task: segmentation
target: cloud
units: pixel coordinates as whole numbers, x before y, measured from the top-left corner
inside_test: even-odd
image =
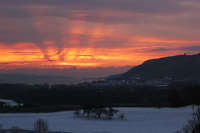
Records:
[[[153,52],[157,52],[166,51],[171,51],[173,49],[165,48],[155,48],[157,49],[152,49]]]
[[[90,57],[94,55],[74,55],[77,56],[85,56],[88,57],[86,56]]]
[[[187,46],[189,47],[184,47],[170,48],[160,48],[152,49],[153,52],[157,52],[168,51],[176,51],[180,50],[187,51],[199,51],[200,53],[200,46]]]
[[[0,0],[1,9],[0,14],[5,17],[32,17],[22,10],[27,9],[34,10],[37,15],[44,16],[52,16],[63,17],[71,19],[75,19],[88,21],[95,22],[102,22],[112,23],[116,22],[129,23],[136,21],[140,16],[144,16],[148,17],[153,15],[157,15],[164,14],[162,15],[182,13],[191,9],[188,6],[181,4],[181,0],[172,1],[170,0],[126,0],[79,0],[44,0],[40,1],[30,0],[29,1],[21,0],[16,1],[10,0],[6,1]]]
[[[200,46],[191,46],[189,47],[183,47],[177,48],[181,50],[192,51],[199,51],[200,53]]]
[[[48,8],[49,6],[58,7],[56,6],[66,7],[70,7],[74,9],[98,9],[114,9],[121,10],[119,9],[126,10],[142,12],[167,12],[182,11],[184,6],[179,4],[184,0],[178,0],[174,1],[168,0],[152,0],[148,1],[144,0],[100,0],[102,1],[96,0],[75,0],[77,1],[71,0],[44,0],[38,1],[32,0],[26,1],[28,0],[17,0],[19,1],[7,0],[5,1],[3,0],[0,1],[1,5],[9,6],[12,5],[15,7],[34,6],[39,6],[45,8],[45,7]],[[170,9],[167,8],[171,7],[170,8]]]
[[[52,62],[57,60],[53,60],[49,59],[48,61]]]
[[[44,61],[43,65],[48,64],[50,65],[54,63],[61,64],[71,64],[84,63],[96,63],[101,62],[101,64],[112,63],[116,64],[115,58],[119,59],[118,65],[121,65],[121,60],[130,65],[130,60],[139,61],[133,57],[141,58],[140,61],[151,57],[154,53],[158,54],[167,53],[163,51],[177,52],[190,51],[194,52],[199,50],[198,43],[199,45],[200,25],[200,18],[198,13],[200,10],[200,2],[196,0],[187,1],[189,0],[0,0],[0,46],[5,55],[9,56],[9,61],[18,60],[22,61],[25,60],[37,60]],[[40,53],[31,53],[31,51],[36,51]],[[4,60],[4,55],[0,56]],[[151,53],[151,55],[144,55]]]
[[[27,55],[32,55],[41,54],[38,52],[10,52],[8,53],[14,54]]]

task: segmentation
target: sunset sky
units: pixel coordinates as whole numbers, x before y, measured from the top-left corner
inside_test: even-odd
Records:
[[[137,65],[146,60],[156,58],[181,54],[195,54],[200,52],[200,0],[0,0],[0,69],[31,68],[58,68],[81,67],[109,67],[114,66]]]

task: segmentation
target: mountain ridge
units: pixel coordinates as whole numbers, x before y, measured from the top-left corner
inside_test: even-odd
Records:
[[[185,55],[179,55],[161,58],[157,59],[153,59],[145,61],[144,63],[138,66],[132,68],[126,72],[118,76],[114,76],[114,79],[112,75],[110,79],[129,80],[138,80],[136,79],[145,80],[165,79],[178,80],[196,80],[200,81],[200,54],[190,55],[183,54]]]

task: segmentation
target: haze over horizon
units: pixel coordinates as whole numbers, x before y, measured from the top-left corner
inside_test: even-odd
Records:
[[[36,69],[53,69],[51,68],[62,69],[75,67],[80,68],[87,68],[110,67],[114,66],[118,67],[139,65],[146,60],[151,59],[182,54],[195,54],[200,52],[200,19],[199,15],[200,9],[200,0],[148,0],[100,0],[40,0],[0,0],[0,70]]]
[[[24,68],[10,69],[6,70],[4,69],[0,70],[0,77],[3,75],[4,78],[4,74],[13,75],[21,75],[19,74],[26,75],[33,75],[38,76],[36,75],[43,76],[64,76],[74,78],[104,78],[111,75],[121,74],[128,71],[129,70],[135,66],[125,66],[121,67],[106,67],[88,68],[76,68],[76,67],[60,69],[60,68]]]

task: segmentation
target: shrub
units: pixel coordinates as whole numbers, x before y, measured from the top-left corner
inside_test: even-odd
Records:
[[[11,129],[11,133],[19,133],[16,131],[20,128],[17,126],[12,126]]]
[[[122,120],[125,118],[125,114],[121,113],[121,115],[120,113],[118,117]]]
[[[18,130],[20,128],[17,126],[12,126],[11,129],[14,130]]]
[[[44,120],[42,119],[38,119],[34,124],[34,130],[39,131],[48,131],[48,123]]]
[[[188,123],[182,130],[177,132],[178,133],[200,133],[200,107],[199,105],[195,111],[194,106],[193,109],[192,119],[188,121]]]
[[[81,113],[80,114],[80,110],[76,110],[74,113],[74,116],[79,117]]]

